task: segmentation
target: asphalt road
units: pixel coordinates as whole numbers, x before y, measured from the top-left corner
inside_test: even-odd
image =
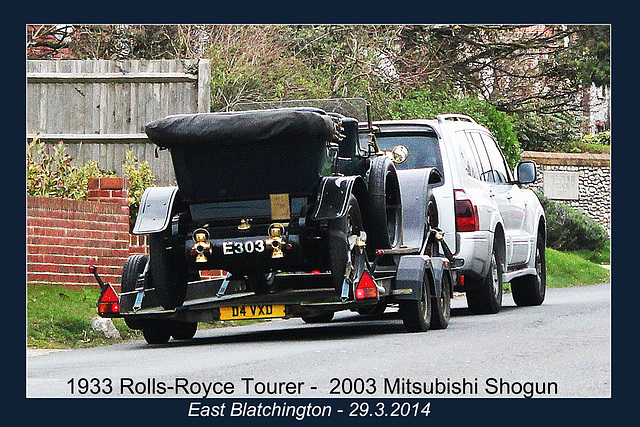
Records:
[[[405,333],[399,317],[390,309],[381,316],[367,321],[353,313],[340,314],[332,323],[308,325],[298,319],[278,320],[230,328],[199,330],[193,340],[150,346],[142,340],[98,348],[55,352],[27,358],[27,397],[178,397],[196,399],[206,398],[381,397],[454,398],[521,397],[611,397],[611,284],[592,286],[549,290],[544,305],[537,307],[516,307],[510,295],[505,295],[503,311],[495,315],[470,315],[464,298],[453,300],[452,320],[448,329],[423,333]]]

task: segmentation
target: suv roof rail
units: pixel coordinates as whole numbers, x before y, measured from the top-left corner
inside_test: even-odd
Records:
[[[442,114],[436,116],[438,120],[439,123],[442,123],[446,120],[455,121],[464,121],[473,123],[477,123],[474,119],[469,116],[461,114]]]

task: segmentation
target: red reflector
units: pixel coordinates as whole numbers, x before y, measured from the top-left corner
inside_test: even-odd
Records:
[[[100,314],[111,313],[117,313],[119,310],[119,298],[117,294],[113,288],[109,285],[104,291],[99,299],[98,304],[98,311]]]
[[[458,276],[458,285],[460,286],[464,286],[465,282],[465,276],[461,274],[459,275]]]
[[[90,264],[89,269],[90,274],[94,274],[97,270],[97,267],[95,265],[91,265]]]
[[[100,302],[117,302],[120,300],[119,299],[114,289],[110,286],[108,286],[101,296],[100,298]]]
[[[367,271],[365,271],[362,276],[356,289],[355,294],[356,299],[377,298],[378,294],[377,287],[374,281]]]

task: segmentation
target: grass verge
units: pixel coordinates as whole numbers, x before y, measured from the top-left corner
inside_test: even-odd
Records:
[[[99,287],[71,288],[48,284],[28,284],[26,293],[27,301],[27,346],[33,348],[83,348],[115,343],[122,341],[106,338],[103,333],[93,330],[91,326],[92,318],[97,316],[96,302],[100,294]],[[602,254],[582,253],[566,253],[547,248],[546,252],[547,272],[547,282],[549,288],[597,284],[610,280],[610,272],[588,259],[594,259],[601,264],[606,257]],[[128,328],[122,318],[112,320],[123,340],[143,338],[141,332]],[[236,326],[235,322],[214,322],[199,325],[199,329],[226,326]],[[245,320],[236,324],[246,324]]]
[[[547,279],[547,287],[552,288],[585,285],[591,285],[606,282],[610,280],[610,271],[597,264],[585,259],[585,254],[562,252],[553,249],[547,248],[546,253]]]
[[[70,288],[62,286],[47,284],[27,284],[27,346],[39,348],[84,348],[111,343],[115,340],[106,338],[102,332],[94,331],[91,327],[92,318],[97,316],[96,302],[100,295],[100,288]],[[141,337],[140,332],[128,328],[122,319],[113,319],[114,324],[124,340]]]
[[[128,327],[123,319],[117,318],[112,319],[114,325],[118,330],[123,340],[105,338],[103,333],[92,329],[91,325],[93,317],[98,317],[96,303],[100,295],[100,289],[96,287],[85,287],[71,288],[58,285],[27,283],[27,326],[26,330],[27,340],[27,347],[52,349],[63,348],[85,348],[117,343],[128,340],[142,338],[142,332]],[[197,328],[202,329],[233,326],[262,321],[258,320],[211,322],[204,322],[199,324]]]

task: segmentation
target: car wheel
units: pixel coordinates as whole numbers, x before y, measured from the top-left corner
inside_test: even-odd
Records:
[[[163,344],[168,342],[171,336],[170,322],[163,320],[160,321],[156,321],[152,323],[148,323],[145,327],[142,328],[143,335],[145,339],[148,344]]]
[[[366,263],[366,253],[362,245],[362,233],[363,229],[361,213],[358,202],[355,196],[351,195],[348,202],[347,212],[343,217],[330,222],[329,250],[331,273],[331,279],[336,292],[341,295],[343,286],[346,280],[350,286],[349,297],[353,297],[354,285],[361,276],[365,269]]]
[[[502,275],[503,273],[502,264],[497,254],[495,244],[492,253],[489,271],[480,285],[478,289],[472,289],[466,292],[466,296],[469,309],[474,313],[479,314],[494,314],[500,311],[502,304],[503,291],[502,286]]]
[[[372,163],[369,174],[368,191],[365,223],[371,250],[395,248],[401,244],[402,238],[402,209],[399,183],[396,171],[392,161],[385,156],[375,157]]]
[[[450,321],[451,307],[451,300],[452,284],[450,275],[445,273],[442,277],[442,285],[441,296],[439,297],[434,296],[431,298],[432,302],[431,329],[446,329]]]
[[[189,274],[186,264],[186,259],[177,251],[172,251],[167,248],[167,237],[166,233],[157,233],[155,234],[150,234],[148,239],[150,252],[149,259],[150,266],[149,271],[150,277],[155,290],[156,295],[161,305],[166,309],[173,309],[182,305],[186,296],[187,286],[187,282]]]
[[[172,337],[177,340],[188,340],[194,337],[197,330],[197,322],[193,322],[173,321],[170,328]]]
[[[121,289],[122,293],[132,292],[136,290],[139,276],[144,272],[148,259],[147,255],[132,255],[127,258],[124,265],[121,282]]]
[[[124,265],[121,282],[121,293],[123,294],[136,291],[139,276],[144,272],[149,258],[145,255],[132,255],[127,258]],[[126,325],[133,329],[142,329],[144,323],[134,317],[129,316],[125,316],[124,319]]]
[[[425,274],[422,286],[422,291],[420,300],[405,300],[399,301],[399,312],[406,330],[409,332],[424,332],[430,329],[432,316],[432,302],[429,289],[428,275]]]
[[[536,274],[515,278],[511,282],[512,295],[515,303],[519,306],[532,306],[541,305],[545,298],[546,290],[546,270],[545,247],[544,237],[539,235],[536,243],[535,260],[535,264]]]

